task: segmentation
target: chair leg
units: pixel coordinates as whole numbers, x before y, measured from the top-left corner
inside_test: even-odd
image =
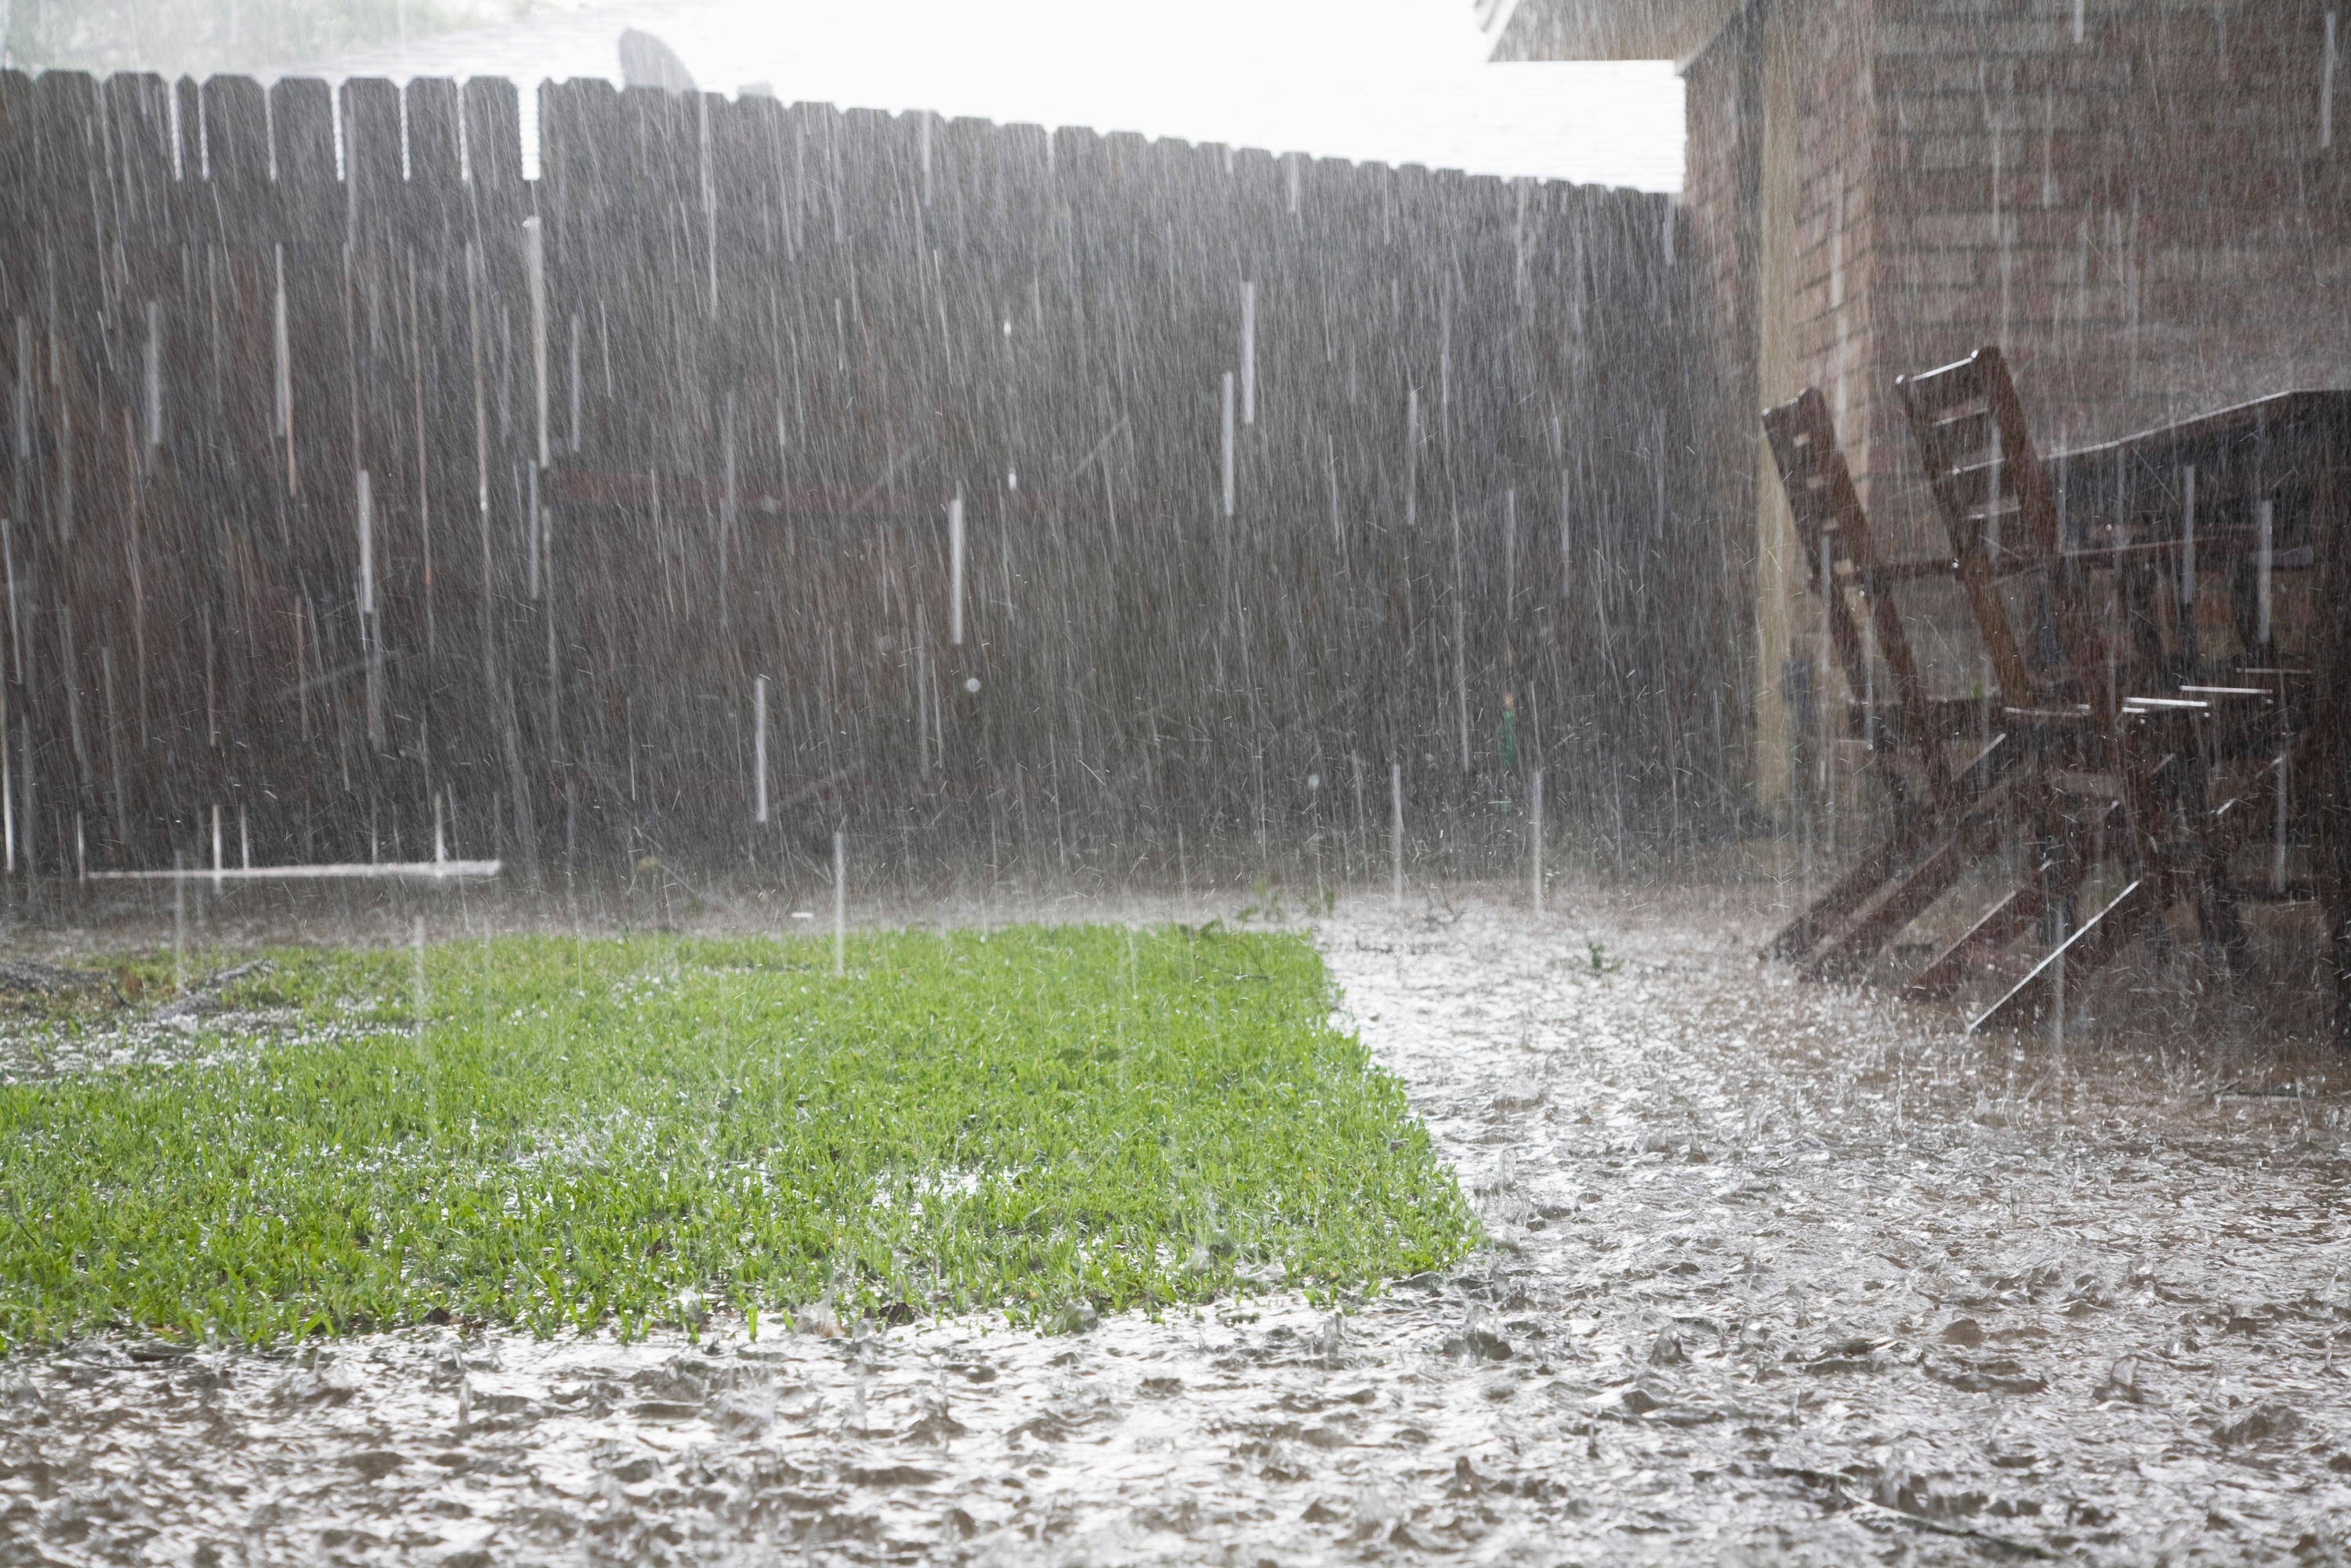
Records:
[[[2069,901],[2087,875],[2091,863],[2087,834],[2076,825],[2064,833],[2059,855],[2040,866],[2031,880],[1993,904],[1977,923],[1917,972],[1902,988],[1908,999],[1938,1001],[1957,992],[1970,965],[2020,936],[2049,910]],[[2110,818],[2116,810],[2111,804],[2104,814]]]
[[[1796,918],[1773,936],[1761,951],[1764,957],[1779,960],[1797,959],[1811,952],[1837,923],[1863,904],[1885,884],[1907,853],[1916,835],[1897,832],[1881,841]]]
[[[2235,887],[2225,869],[2215,868],[2203,878],[2197,901],[2199,926],[2206,942],[2220,946],[2232,977],[2242,979],[2251,974],[2250,939],[2239,912]]]
[[[2019,1030],[2038,1024],[2053,1003],[2056,969],[2063,963],[2070,982],[2089,975],[2110,961],[2151,924],[2158,929],[2166,898],[2158,879],[2143,877],[2135,882],[2033,968],[2026,977],[1968,1026],[1970,1033],[1991,1030]]]
[[[2338,1047],[2351,1051],[2351,897],[2346,897],[2346,887],[2351,887],[2351,875],[2339,867],[2335,875],[2335,885],[2325,905],[2330,939],[2326,945],[2335,975],[2335,1020],[2334,1036]]]
[[[2331,664],[2322,664],[2319,689],[2314,702],[2314,721],[2303,737],[2308,755],[2295,764],[2297,778],[2309,779],[2315,853],[2314,870],[2325,923],[2320,944],[2321,957],[2332,967],[2334,1000],[2333,1039],[2337,1046],[2351,1052],[2351,628],[2340,627]],[[2333,573],[2351,592],[2351,561],[2346,561]],[[2336,517],[2351,518],[2351,507],[2337,509]],[[2330,601],[2340,605],[2346,594],[2338,592]]]
[[[2043,865],[2031,881],[1994,904],[1977,923],[1913,976],[1903,987],[1902,996],[1912,1000],[1939,1000],[1958,991],[1970,966],[2023,933],[2066,894],[2053,891],[2051,883],[2059,868],[2054,863]]]
[[[1916,919],[1957,882],[1970,865],[1998,847],[1999,836],[1996,820],[1972,814],[1905,874],[1886,897],[1801,972],[1809,979],[1845,978],[1861,973],[1893,936]]]

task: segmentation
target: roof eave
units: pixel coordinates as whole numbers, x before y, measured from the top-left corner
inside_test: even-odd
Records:
[[[1668,59],[1687,61],[1700,52],[1737,11],[1744,0],[1520,0],[1499,30],[1489,57],[1492,61]]]

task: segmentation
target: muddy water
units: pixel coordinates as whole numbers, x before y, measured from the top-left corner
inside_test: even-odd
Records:
[[[340,1343],[292,1359],[233,1352],[172,1355],[118,1339],[0,1364],[0,1563],[1029,1562],[1954,1562],[2041,1554],[2089,1562],[2325,1562],[2351,1557],[2351,1257],[2346,1250],[2347,1073],[2283,1051],[2174,1039],[2158,1047],[1966,1040],[1944,1013],[1800,984],[1752,962],[1759,915],[1685,894],[1667,900],[1591,899],[1538,920],[1502,903],[1342,907],[1317,932],[1365,1040],[1399,1073],[1486,1215],[1493,1243],[1448,1276],[1413,1280],[1338,1318],[1280,1298],[1047,1338],[954,1322],[865,1333],[819,1321],[753,1342],[716,1322],[700,1343],[553,1342],[440,1330]]]

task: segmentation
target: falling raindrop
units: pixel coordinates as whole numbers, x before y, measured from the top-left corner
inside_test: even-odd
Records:
[[[1544,898],[1543,844],[1543,769],[1537,768],[1530,771],[1528,785],[1528,818],[1527,835],[1530,873],[1530,901],[1531,909],[1539,915],[1542,912]]]
[[[834,929],[833,973],[838,977],[845,975],[846,914],[847,909],[845,834],[837,829],[832,835],[832,868]]]
[[[1242,286],[1242,307],[1240,356],[1241,363],[1241,423],[1246,426],[1256,423],[1256,340],[1257,328],[1256,285],[1253,280],[1245,280]]]
[[[1231,371],[1225,371],[1221,380],[1221,488],[1222,516],[1229,519],[1235,514],[1235,379]]]
[[[961,647],[964,643],[966,538],[964,497],[959,489],[949,503],[950,566],[950,584],[949,601],[951,646]],[[975,682],[970,684],[969,689],[977,689]]]
[[[1391,802],[1392,905],[1402,908],[1405,884],[1404,836],[1405,825],[1402,766],[1399,762],[1391,765]]]
[[[756,677],[754,684],[754,735],[755,822],[765,825],[769,820],[768,780],[768,678],[763,674]]]

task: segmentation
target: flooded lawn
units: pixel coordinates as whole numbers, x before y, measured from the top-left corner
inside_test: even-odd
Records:
[[[1300,932],[1062,925],[862,935],[835,956],[822,943],[739,937],[502,937],[384,949],[284,948],[164,1005],[169,1012],[209,995],[219,1009],[192,1037],[199,1060],[99,1071],[0,1057],[0,1347],[59,1344],[107,1327],[257,1347],[435,1322],[561,1331],[692,1329],[712,1314],[774,1323],[814,1301],[888,1323],[992,1310],[1035,1327],[1132,1309],[1207,1303],[1266,1281],[1326,1292],[1454,1263],[1477,1241],[1478,1223],[1395,1080],[1332,1021],[1325,965]],[[157,1033],[137,1010],[26,1026],[34,1044]]]
[[[1397,1074],[1484,1215],[1490,1240],[1465,1265],[1336,1313],[1280,1296],[1041,1335],[960,1321],[859,1328],[816,1312],[751,1340],[733,1322],[637,1344],[443,1327],[324,1343],[296,1357],[163,1348],[113,1337],[0,1364],[0,1561],[33,1563],[1302,1562],[2332,1562],[2351,1551],[2351,1284],[2346,1281],[2346,1073],[2323,1057],[2233,1040],[1966,1040],[1948,1013],[1799,983],[1751,958],[1768,920],[1748,904],[1680,894],[1583,897],[1540,919],[1499,901],[1341,904],[1316,934],[1364,1041]]]

